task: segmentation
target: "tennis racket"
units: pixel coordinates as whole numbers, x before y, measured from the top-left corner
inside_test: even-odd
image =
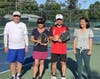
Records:
[[[60,35],[61,42],[62,41],[69,41],[70,39],[70,35],[68,31],[65,32]]]
[[[47,34],[43,33],[41,33],[38,38],[37,40],[40,42],[42,43],[40,44],[44,44],[48,43],[48,38]],[[34,46],[36,46],[40,43],[35,43]]]

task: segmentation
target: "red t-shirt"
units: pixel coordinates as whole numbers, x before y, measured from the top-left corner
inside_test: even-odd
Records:
[[[51,53],[58,54],[66,54],[67,52],[67,48],[66,50],[67,47],[66,42],[56,42],[52,41],[51,49]],[[52,26],[51,30],[50,28],[51,36],[55,37],[53,36],[57,35],[59,36],[64,32],[68,30],[69,29],[65,26],[60,27],[54,26]]]

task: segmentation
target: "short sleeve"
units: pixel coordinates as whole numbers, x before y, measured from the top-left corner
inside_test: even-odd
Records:
[[[53,36],[52,30],[53,28],[53,26],[51,27],[49,32],[50,36]]]
[[[93,30],[91,29],[89,29],[89,37],[92,38],[94,37]]]
[[[47,36],[50,36],[50,32],[46,29],[46,32]]]
[[[76,28],[74,31],[74,37],[77,37],[78,33],[78,30]]]
[[[37,29],[33,29],[31,35],[34,36],[35,36],[36,30]]]

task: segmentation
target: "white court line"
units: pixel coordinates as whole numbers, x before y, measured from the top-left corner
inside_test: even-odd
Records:
[[[4,73],[11,71],[9,70],[5,70],[7,71],[0,72],[0,75]]]
[[[10,71],[11,70],[5,70],[7,71],[0,72],[0,74],[3,74]],[[22,66],[25,67],[34,63],[30,63]]]

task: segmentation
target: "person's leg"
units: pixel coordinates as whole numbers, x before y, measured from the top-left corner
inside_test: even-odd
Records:
[[[51,75],[52,73],[51,79],[57,79],[56,76],[56,68],[57,64],[58,56],[57,54],[51,54],[51,63],[52,61],[51,66]]]
[[[52,75],[56,75],[56,68],[57,62],[53,62],[52,65]]]
[[[80,50],[78,49],[75,51],[77,52],[76,55],[77,66],[79,67],[77,67],[78,77],[80,79],[82,79],[82,55],[80,54]]]
[[[42,76],[44,69],[44,60],[40,60],[40,64],[39,71],[39,77],[43,77]]]
[[[12,76],[14,76],[15,78],[16,70],[16,64],[17,63],[13,62],[11,63],[10,64],[10,68]]]
[[[8,55],[7,59],[9,63],[10,61],[10,67],[12,78],[13,79],[15,79],[16,71],[16,50],[14,49],[9,49],[8,51]]]
[[[39,60],[37,59],[36,58],[34,62],[33,73],[33,78],[37,78],[36,77],[38,70]]]
[[[17,75],[21,75],[22,67],[22,63],[18,62],[17,65]]]
[[[66,54],[63,54],[59,55],[59,56],[61,63],[61,68],[62,74],[61,75],[61,79],[66,79],[65,75],[66,73],[66,59],[67,55]]]
[[[61,61],[63,62],[61,62],[62,68],[62,77],[65,77],[66,69],[66,62]]]
[[[56,68],[57,64],[58,56],[57,54],[51,54],[51,63],[52,61],[51,65],[52,75],[56,75]]]
[[[22,66],[22,64],[24,61],[25,53],[25,49],[17,49],[17,73],[16,77],[17,79],[21,79]]]
[[[85,50],[83,53],[83,58],[86,70],[88,78],[89,79],[91,79],[91,75],[90,66],[90,56],[88,54],[88,50]]]

